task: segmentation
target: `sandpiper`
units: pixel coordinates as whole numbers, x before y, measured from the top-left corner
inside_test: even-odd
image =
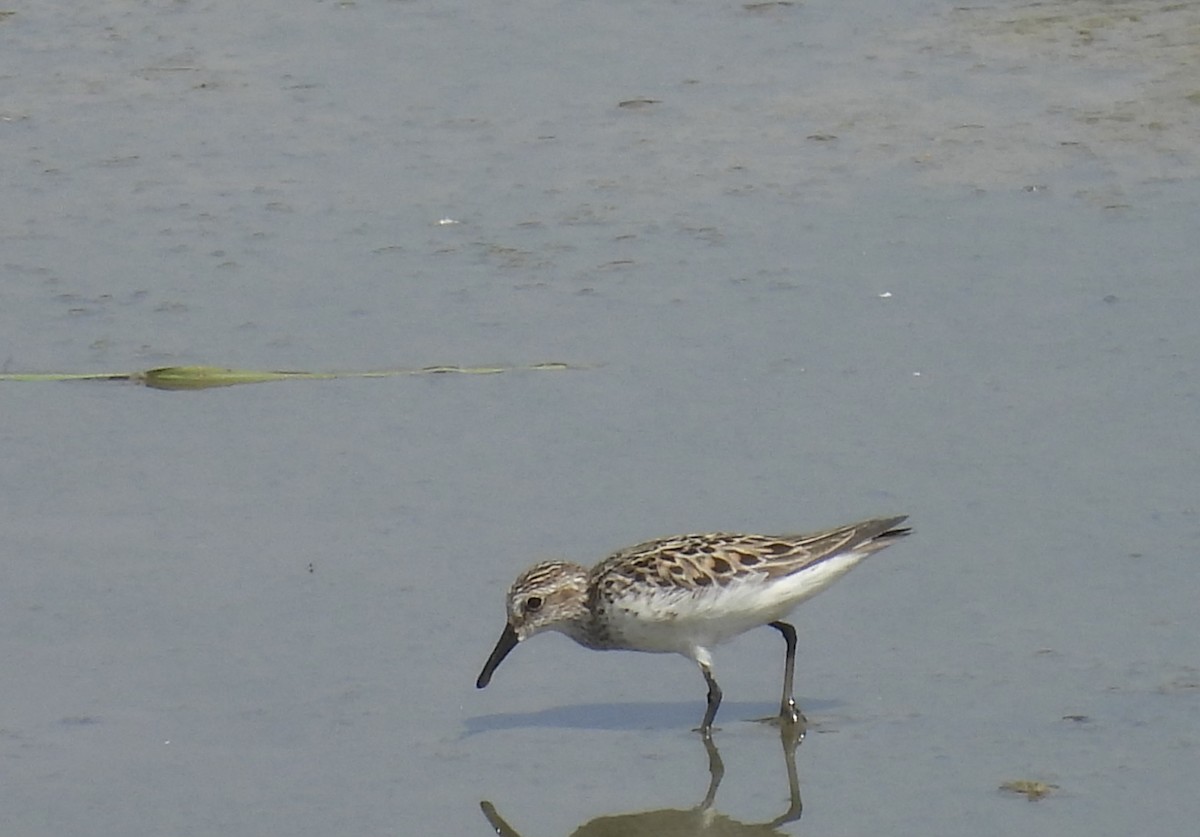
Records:
[[[873,519],[802,535],[695,534],[661,538],[618,551],[591,568],[564,561],[543,562],[530,567],[517,578],[507,595],[507,624],[477,679],[477,689],[487,686],[496,668],[518,643],[545,630],[560,631],[588,649],[678,653],[698,664],[707,684],[707,706],[699,731],[708,738],[723,694],[713,675],[711,648],[756,627],[767,624],[781,632],[787,645],[780,722],[797,724],[803,719],[792,694],[797,635],[793,626],[782,620],[794,607],[826,588],[865,558],[911,533],[909,528],[897,528],[906,516]]]

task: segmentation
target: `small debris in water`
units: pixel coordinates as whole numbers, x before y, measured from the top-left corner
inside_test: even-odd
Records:
[[[1001,783],[1000,790],[1026,796],[1029,801],[1036,801],[1041,799],[1058,789],[1057,785],[1050,784],[1035,780],[1012,780]]]

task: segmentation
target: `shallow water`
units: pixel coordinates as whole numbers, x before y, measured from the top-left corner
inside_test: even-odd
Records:
[[[8,93],[0,111],[6,153],[0,321],[5,371],[127,371],[174,363],[317,370],[567,361],[585,370],[276,384],[176,394],[111,383],[5,384],[0,483],[7,509],[0,648],[10,687],[0,730],[9,831],[26,835],[164,833],[488,833],[482,800],[519,834],[558,834],[607,816],[693,809],[710,784],[706,752],[691,730],[703,713],[703,680],[681,657],[589,653],[556,636],[518,648],[481,693],[472,684],[501,627],[503,590],[529,561],[558,554],[586,562],[651,536],[694,530],[800,531],[878,514],[909,513],[917,535],[871,560],[795,614],[801,642],[796,688],[813,728],[795,756],[805,813],[781,833],[1181,833],[1195,821],[1199,682],[1196,657],[1197,446],[1197,114],[1193,67],[1200,13],[1188,4],[727,4],[233,3],[217,1],[23,8],[1,21]],[[716,651],[725,698],[717,741],[726,768],[712,815],[768,823],[789,807],[788,781],[776,733],[742,720],[768,714],[777,700],[783,643],[763,630]],[[1036,804],[998,790],[1016,778],[1059,786]]]

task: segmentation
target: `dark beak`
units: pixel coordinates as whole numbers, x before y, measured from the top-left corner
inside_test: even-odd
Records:
[[[519,642],[517,634],[511,625],[506,625],[494,649],[485,664],[477,680],[476,687],[481,689],[487,686],[495,670],[503,660]]]

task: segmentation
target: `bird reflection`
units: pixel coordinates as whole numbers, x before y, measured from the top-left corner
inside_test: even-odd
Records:
[[[804,736],[805,726],[801,723],[782,723],[780,733],[790,797],[788,809],[774,819],[761,823],[740,823],[715,810],[714,802],[726,768],[712,739],[702,739],[707,755],[710,781],[702,802],[694,808],[686,810],[670,809],[598,817],[582,825],[573,832],[571,837],[684,837],[688,835],[706,835],[724,837],[784,837],[778,827],[801,818],[802,807],[794,752]],[[484,815],[499,837],[522,837],[519,833],[501,817],[492,802],[484,801],[479,804]]]

